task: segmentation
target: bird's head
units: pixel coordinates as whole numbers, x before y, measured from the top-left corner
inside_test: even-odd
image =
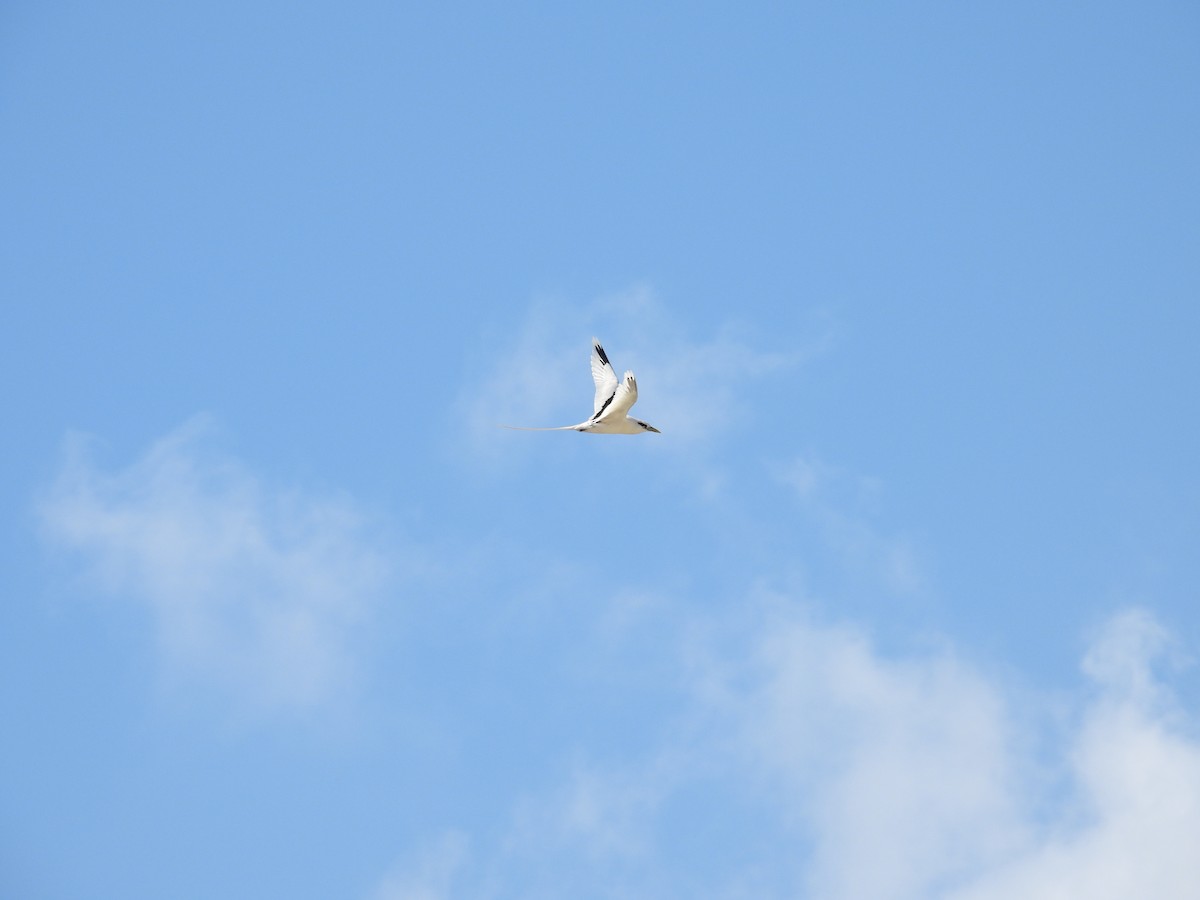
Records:
[[[645,431],[657,433],[661,433],[658,429],[646,423],[639,420],[635,420],[644,432]]]

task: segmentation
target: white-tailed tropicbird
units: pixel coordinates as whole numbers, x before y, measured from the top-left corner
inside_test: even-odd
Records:
[[[591,370],[596,389],[593,416],[581,424],[546,428],[532,428],[504,425],[500,427],[518,430],[546,431],[551,430],[573,430],[581,432],[604,434],[638,434],[646,432],[662,433],[658,429],[642,421],[630,417],[626,414],[636,402],[638,397],[637,383],[633,371],[626,371],[622,381],[618,383],[614,370],[601,344],[593,337],[591,357]]]

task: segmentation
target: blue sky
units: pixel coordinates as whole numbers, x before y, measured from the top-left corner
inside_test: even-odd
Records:
[[[0,894],[13,897],[810,898],[1191,897],[1200,881],[1200,552],[1200,352],[1200,14],[1187,3],[779,5],[462,6],[118,3],[8,4],[0,15],[0,337],[5,406],[0,513]],[[663,433],[635,437],[499,431],[494,424],[567,425],[590,409],[589,339],[639,376],[638,415]]]

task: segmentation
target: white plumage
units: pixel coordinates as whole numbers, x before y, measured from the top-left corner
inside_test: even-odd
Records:
[[[592,417],[580,424],[547,428],[532,428],[504,425],[500,427],[521,430],[547,431],[552,430],[573,430],[582,432],[602,434],[636,434],[647,432],[661,433],[658,429],[646,423],[628,416],[629,411],[638,399],[637,383],[632,371],[625,371],[622,381],[618,382],[613,368],[601,344],[593,337],[590,365],[596,390]]]

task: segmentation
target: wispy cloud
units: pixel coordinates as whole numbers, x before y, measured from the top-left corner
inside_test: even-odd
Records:
[[[676,785],[679,766],[665,756],[658,756],[650,766],[644,763],[626,768],[601,766],[577,761],[564,785],[546,797],[527,797],[518,803],[505,849],[512,856],[544,860],[549,849],[559,856],[578,854],[592,864],[611,866],[618,861],[644,862],[653,855],[654,839],[651,825],[664,798]]]
[[[1163,662],[1172,644],[1169,633],[1146,610],[1134,609],[1119,614],[1108,621],[1086,654],[1083,669],[1096,686],[1096,696],[1083,712],[1081,725],[1064,750],[1069,772],[1068,801],[1059,813],[1033,823],[1034,836],[1009,860],[980,874],[970,885],[952,895],[955,900],[995,900],[1017,897],[1045,900],[1067,896],[1117,900],[1136,896],[1187,900],[1200,884],[1200,859],[1194,851],[1200,838],[1200,745],[1197,715],[1181,708],[1166,683],[1153,674],[1155,664]]]
[[[152,617],[165,670],[170,676],[221,685],[252,705],[300,709],[320,704],[340,694],[353,680],[352,651],[358,628],[388,576],[387,556],[364,536],[362,519],[349,500],[272,487],[237,460],[214,449],[211,422],[199,417],[158,441],[130,466],[107,472],[95,465],[86,440],[73,439],[58,479],[37,504],[44,536],[51,545],[71,551],[80,561],[89,580],[111,594],[138,604]]]
[[[452,830],[446,832],[427,844],[418,848],[396,864],[395,869],[382,879],[370,896],[370,900],[444,900],[461,895],[455,891],[455,880],[469,861],[469,843],[464,833]]]
[[[689,630],[687,659],[694,699],[642,758],[575,766],[566,781],[516,805],[508,836],[481,846],[472,866],[458,872],[456,896],[552,897],[551,885],[577,896],[817,897],[829,900],[893,900],[1151,896],[1184,900],[1200,880],[1194,849],[1200,830],[1200,722],[1173,699],[1167,682],[1153,675],[1168,634],[1145,610],[1132,610],[1113,617],[1088,649],[1083,668],[1088,680],[1067,727],[1027,708],[1029,697],[948,649],[905,655],[884,654],[856,627],[818,623],[801,606],[773,597],[761,603],[757,625],[731,642],[721,625]],[[1048,784],[1047,772],[1065,772],[1062,783]]]
[[[917,898],[930,896],[951,880],[990,862],[1015,845],[1022,830],[1014,798],[1018,783],[1013,730],[1002,691],[949,652],[893,659],[879,653],[859,629],[817,624],[796,610],[784,607],[769,617],[743,657],[727,662],[726,679],[708,683],[715,718],[736,735],[738,764],[757,775],[785,818],[811,840],[804,870],[794,873],[808,895],[823,897]]]
[[[822,539],[847,568],[893,592],[903,594],[919,593],[925,586],[927,579],[914,540],[906,534],[883,532],[876,523],[883,487],[878,479],[855,474],[824,462],[814,455],[796,456],[787,463],[775,466],[773,474],[777,481],[791,489],[800,507],[815,525]]]
[[[1129,610],[1109,620],[1083,660],[1093,691],[1080,709],[1081,728],[1048,737],[1049,724],[1023,714],[1014,693],[947,651],[904,658],[885,658],[857,630],[816,625],[792,613],[775,618],[735,672],[737,677],[717,705],[736,726],[747,761],[761,767],[783,792],[782,800],[813,837],[813,855],[803,876],[811,896],[896,898],[959,897],[1184,897],[1200,879],[1200,866],[1190,849],[1200,834],[1200,745],[1195,738],[1196,721],[1173,704],[1168,686],[1150,673],[1168,642],[1166,630],[1144,610]],[[1046,804],[1044,771],[1063,767],[1070,774],[1057,804]],[[1030,747],[1048,746],[1049,758],[1036,758]]]
[[[827,339],[823,332],[785,350],[754,348],[732,321],[707,337],[694,337],[651,288],[640,285],[583,303],[543,300],[532,305],[518,333],[493,354],[480,379],[468,387],[458,404],[480,454],[494,448],[495,424],[563,425],[581,421],[591,412],[592,385],[587,365],[590,338],[593,334],[605,342],[619,371],[630,367],[637,373],[642,394],[637,413],[671,435],[672,442],[690,444],[718,437],[743,421],[739,394],[751,380],[791,367],[819,351]]]

